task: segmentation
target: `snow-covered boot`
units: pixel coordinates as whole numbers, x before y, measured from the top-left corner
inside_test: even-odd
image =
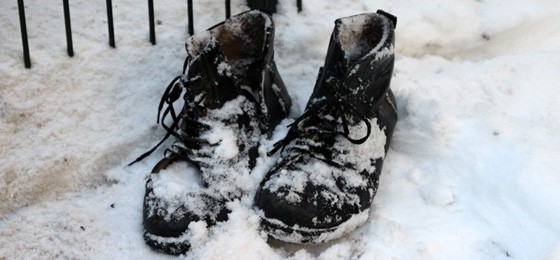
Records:
[[[270,15],[257,11],[248,11],[235,16],[187,40],[187,55],[183,74],[173,80],[163,95],[159,108],[158,119],[167,131],[166,137],[153,149],[142,156],[138,160],[147,156],[168,137],[173,136],[178,140],[165,153],[165,157],[155,166],[147,181],[143,212],[144,235],[146,243],[154,248],[170,254],[182,254],[191,247],[190,240],[196,227],[209,226],[227,218],[226,202],[239,198],[247,187],[248,176],[256,160],[259,141],[273,129],[289,113],[291,101],[274,63],[273,52],[274,25]],[[183,94],[184,106],[178,114],[174,108],[174,104]]]
[[[369,13],[347,17],[336,20],[324,66],[320,71],[314,90],[303,114],[292,123],[286,137],[277,143],[271,152],[282,151],[277,162],[265,176],[255,196],[255,207],[261,216],[263,229],[276,238],[284,241],[302,243],[320,243],[342,236],[366,221],[377,188],[382,166],[397,120],[396,103],[393,94],[389,88],[394,64],[394,30],[396,23],[396,17],[382,11]]]

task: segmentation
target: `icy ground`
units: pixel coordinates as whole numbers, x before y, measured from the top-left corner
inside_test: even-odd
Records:
[[[560,259],[560,101],[560,0],[538,0],[360,1],[303,0],[305,10],[297,15],[294,1],[281,1],[276,16],[276,60],[285,82],[295,102],[293,117],[300,113],[310,94],[319,68],[323,62],[334,19],[344,16],[383,9],[398,16],[396,52],[397,58],[392,85],[400,110],[400,119],[384,167],[379,190],[368,222],[349,236],[324,245],[306,246],[287,244],[267,239],[257,228],[258,220],[250,208],[253,193],[230,205],[230,220],[213,228],[198,227],[193,250],[184,257],[191,259],[391,259]],[[155,123],[157,103],[166,84],[180,72],[185,55],[183,43],[186,39],[186,0],[156,0],[157,46],[148,42],[147,6],[145,1],[113,0],[117,49],[110,48],[107,43],[105,6],[103,1],[72,0],[70,5],[76,57],[66,57],[61,1],[26,0],[33,69],[23,68],[16,1],[3,1],[0,11],[0,195],[0,259],[92,258],[97,259],[139,259],[172,258],[150,250],[142,240],[141,212],[145,178],[163,150],[131,168],[125,165],[157,142],[165,134]],[[224,19],[223,1],[195,1],[195,27],[198,32]],[[262,158],[248,184],[256,187],[268,164]],[[242,0],[233,0],[232,14],[246,10]],[[284,122],[274,137],[279,139],[286,131]]]

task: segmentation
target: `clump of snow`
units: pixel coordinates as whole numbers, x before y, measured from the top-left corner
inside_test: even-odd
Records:
[[[218,66],[218,73],[221,75],[225,75],[229,77],[231,77],[232,74],[231,73],[232,68],[231,67],[227,62],[221,62]]]
[[[238,97],[225,103],[221,108],[209,110],[205,116],[199,118],[199,122],[208,126],[208,130],[203,130],[200,134],[200,138],[210,145],[202,145],[200,149],[192,149],[191,159],[200,163],[200,173],[205,183],[209,184],[209,188],[228,199],[239,196],[243,190],[248,188],[252,185],[253,180],[247,177],[250,173],[249,165],[248,150],[259,145],[261,133],[256,121],[249,122],[249,126],[243,127],[238,124],[239,117],[244,116],[252,119],[256,119],[256,105],[243,96]]]
[[[203,245],[192,249],[186,257],[196,259],[227,259],[239,254],[240,250],[246,259],[276,259],[280,257],[273,248],[267,245],[266,235],[259,230],[259,217],[239,201],[228,203],[228,209],[233,210],[229,215],[229,221],[220,223],[209,229],[209,235],[212,239]],[[215,249],[220,248],[220,250]]]
[[[213,128],[210,132],[205,134],[203,137],[209,141],[210,145],[215,145],[215,156],[222,157],[226,159],[231,159],[239,154],[239,149],[237,143],[237,139],[236,135],[233,131],[229,130],[224,130],[220,128]]]
[[[399,120],[384,164],[378,191],[366,223],[342,238],[321,245],[297,245],[269,239],[258,228],[258,217],[250,209],[255,188],[276,158],[264,156],[274,141],[283,138],[288,120],[258,149],[262,156],[253,172],[242,174],[247,193],[230,207],[229,221],[207,229],[194,225],[193,241],[197,244],[184,258],[303,259],[433,259],[487,259],[491,258],[560,259],[560,192],[558,188],[560,108],[557,98],[560,62],[560,2],[554,0],[532,1],[517,0],[424,2],[420,5],[412,1],[348,1],[343,4],[318,0],[305,0],[299,15],[292,1],[280,1],[274,20],[276,27],[275,57],[279,70],[292,98],[294,117],[301,113],[312,91],[319,67],[323,65],[334,19],[382,9],[399,17],[395,45],[396,61],[392,84],[399,109]],[[0,248],[0,258],[51,259],[55,258],[150,259],[167,257],[150,249],[143,241],[142,213],[145,179],[169,142],[145,160],[131,167],[124,166],[154,144],[166,133],[156,125],[156,109],[162,93],[171,79],[182,72],[185,53],[187,7],[185,1],[157,0],[155,14],[162,23],[156,25],[157,45],[149,44],[146,4],[131,0],[114,1],[116,49],[108,47],[105,7],[93,1],[73,0],[71,7],[75,57],[67,58],[61,2],[26,0],[26,9],[32,67],[30,71],[23,67],[16,1],[6,1],[0,11],[2,22],[0,49]],[[210,1],[194,7],[195,30],[198,35],[224,18],[223,1]],[[232,0],[232,14],[247,10],[244,0]]]
[[[186,40],[186,49],[188,53],[194,56],[195,56],[208,48],[212,46],[214,46],[216,40],[214,36],[208,31],[204,31],[202,32],[194,35]]]
[[[196,248],[203,246],[206,241],[207,241],[208,237],[208,231],[206,223],[203,221],[197,221],[189,224],[188,228],[191,234],[191,238],[189,240],[191,247]]]
[[[186,189],[199,190],[204,186],[203,181],[200,177],[199,171],[194,167],[187,163],[181,162],[177,162],[169,165],[166,169],[162,170],[157,174],[157,179],[166,187],[161,187],[162,192],[173,195],[174,194],[180,193]],[[154,184],[154,188],[156,193],[160,188],[160,186]]]
[[[164,207],[167,213],[166,217],[171,218],[186,211],[184,207],[185,204],[189,206],[188,211],[192,212],[198,215],[202,216],[206,215],[208,205],[213,202],[206,197],[212,195],[203,188],[205,184],[200,175],[200,171],[188,163],[184,162],[174,162],[165,169],[156,174],[151,175],[151,187],[154,193],[150,195],[158,199],[154,201],[150,201],[150,209],[149,214],[153,214],[160,208]],[[207,196],[199,196],[204,193]]]

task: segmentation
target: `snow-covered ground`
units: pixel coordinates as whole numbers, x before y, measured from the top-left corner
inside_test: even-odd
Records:
[[[301,113],[314,84],[318,69],[322,65],[335,18],[383,9],[398,16],[395,70],[392,85],[398,103],[400,119],[384,167],[379,190],[368,222],[350,235],[327,244],[306,246],[270,240],[258,229],[258,218],[251,210],[252,192],[228,206],[233,210],[228,221],[212,228],[198,227],[194,247],[185,257],[193,259],[391,259],[560,259],[560,101],[560,0],[541,0],[365,1],[304,0],[304,11],[298,15],[294,1],[281,1],[276,16],[276,58],[279,69],[294,101],[293,117]],[[61,1],[26,0],[27,22],[33,66],[29,71],[23,67],[16,1],[4,1],[0,10],[0,209],[0,259],[92,258],[97,259],[136,259],[173,258],[153,251],[142,240],[141,213],[145,179],[154,163],[160,158],[163,147],[147,159],[131,167],[125,165],[156,143],[165,133],[155,122],[158,101],[167,83],[181,72],[187,35],[186,0],[156,0],[157,45],[153,46],[148,41],[147,5],[145,1],[113,0],[117,49],[108,46],[104,1],[72,0],[71,5],[75,58],[66,57]],[[199,32],[224,19],[223,1],[195,1],[195,29]],[[253,183],[255,187],[269,164],[262,158],[254,172]],[[242,0],[233,0],[232,14],[248,9]],[[286,122],[277,129],[276,138],[282,138]]]

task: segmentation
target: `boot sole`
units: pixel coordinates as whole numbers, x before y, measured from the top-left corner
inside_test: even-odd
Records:
[[[307,244],[317,244],[339,238],[353,231],[358,227],[364,224],[367,220],[369,216],[369,209],[354,215],[344,222],[336,226],[328,228],[311,228],[301,227],[297,225],[290,226],[277,219],[273,219],[260,216],[261,220],[261,228],[271,236],[277,239],[285,242]]]
[[[186,253],[190,248],[191,246],[189,242],[189,235],[185,234],[175,237],[166,237],[155,235],[147,231],[144,231],[144,239],[146,243],[151,247],[159,251],[169,254],[178,255]]]

